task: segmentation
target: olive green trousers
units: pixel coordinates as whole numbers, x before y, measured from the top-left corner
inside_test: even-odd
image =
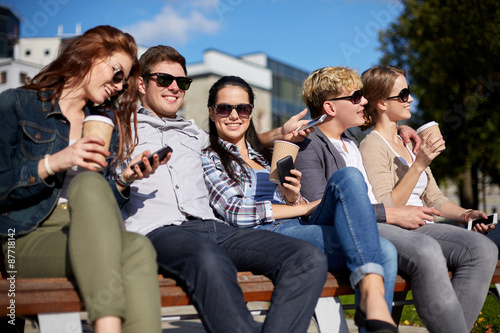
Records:
[[[157,275],[156,253],[149,240],[141,235],[125,231],[124,224],[118,205],[109,185],[101,174],[89,171],[77,175],[71,183],[68,190],[68,203],[57,206],[48,218],[34,231],[15,239],[15,264],[18,278],[51,277],[74,276],[88,313],[89,322],[93,323],[96,319],[106,316],[117,316],[123,319],[122,332],[161,332],[161,306]],[[4,242],[4,253],[6,253],[6,242]]]

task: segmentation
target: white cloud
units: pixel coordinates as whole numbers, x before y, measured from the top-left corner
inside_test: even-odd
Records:
[[[190,39],[192,34],[199,33],[212,35],[218,32],[221,26],[221,22],[215,19],[211,19],[205,16],[197,9],[200,8],[191,6],[182,13],[171,6],[167,5],[151,20],[144,20],[122,29],[129,33],[135,38],[137,43],[148,46],[163,43],[169,43],[184,44]],[[205,5],[201,8],[206,8],[207,1],[205,0]]]

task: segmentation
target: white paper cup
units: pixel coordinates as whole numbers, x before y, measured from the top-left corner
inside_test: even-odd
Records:
[[[427,138],[427,142],[431,141],[434,137],[441,136],[441,134],[438,123],[434,121],[432,121],[423,125],[417,129],[417,135],[424,141],[423,137],[428,134],[427,133],[431,132],[432,134]],[[446,149],[445,144],[443,144],[437,148],[438,151],[442,151]]]
[[[96,136],[102,138],[105,142],[105,149],[109,149],[110,142],[112,134],[114,128],[114,124],[112,120],[104,116],[95,115],[91,115],[86,117],[83,122],[83,137],[91,135]],[[95,166],[98,171],[102,172],[103,168],[99,164],[95,163],[89,163],[94,166]],[[104,155],[96,153],[97,158],[105,162],[106,158]]]
[[[281,140],[276,140],[274,143],[273,153],[272,157],[270,174],[269,179],[272,183],[280,184],[278,171],[276,166],[278,161],[285,157],[289,155],[292,156],[293,161],[295,162],[296,157],[299,150],[299,146],[290,142]]]

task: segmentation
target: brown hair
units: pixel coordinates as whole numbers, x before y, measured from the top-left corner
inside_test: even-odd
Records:
[[[62,44],[60,53],[56,59],[45,67],[31,80],[22,89],[33,89],[39,91],[39,98],[43,100],[40,93],[47,90],[53,91],[51,96],[46,99],[51,100],[54,108],[57,99],[61,97],[62,90],[69,85],[74,85],[82,82],[97,60],[109,57],[116,52],[123,52],[132,58],[132,68],[127,82],[128,88],[123,90],[120,96],[116,95],[97,109],[110,109],[114,113],[119,133],[119,141],[117,156],[115,160],[120,162],[127,158],[132,152],[137,141],[137,135],[132,139],[131,116],[136,113],[138,97],[137,82],[140,72],[140,67],[137,57],[137,47],[133,37],[116,28],[109,26],[98,26],[87,31],[82,35],[69,39]],[[134,129],[137,125],[137,121],[134,115]]]
[[[328,99],[337,97],[346,90],[356,90],[362,88],[362,83],[360,78],[356,71],[347,67],[326,67],[318,69],[312,72],[304,82],[302,90],[302,99],[309,109],[312,118],[320,117],[323,113],[323,103]]]
[[[363,95],[368,101],[368,105],[366,103],[364,113],[365,123],[360,129],[365,130],[374,126],[378,118],[377,104],[381,101],[388,97],[393,87],[398,76],[402,75],[406,77],[406,70],[394,66],[386,65],[379,65],[366,70],[361,77],[363,84]]]
[[[141,76],[144,77],[148,74],[150,74],[151,68],[157,64],[164,61],[173,63],[177,63],[181,65],[184,71],[185,75],[187,75],[186,61],[184,57],[174,48],[169,46],[162,45],[158,45],[150,48],[141,56],[139,61],[141,65]]]

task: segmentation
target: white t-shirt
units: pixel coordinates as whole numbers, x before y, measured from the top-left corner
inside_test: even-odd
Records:
[[[329,138],[331,142],[335,147],[343,158],[347,166],[354,167],[358,169],[362,174],[364,178],[368,188],[368,195],[371,203],[376,205],[377,201],[373,193],[371,185],[368,180],[366,172],[363,164],[362,157],[357,146],[352,140],[345,138],[340,140]],[[346,152],[343,147],[344,142],[348,151]]]
[[[407,205],[419,206],[423,207],[424,204],[421,198],[427,186],[428,182],[427,174],[423,171],[420,176],[406,204]],[[410,167],[414,162],[416,157],[408,146],[403,142],[406,148],[410,154],[413,162],[407,163],[405,159],[398,154],[396,152],[385,139],[378,132],[374,130],[374,132],[379,135],[393,152],[403,165]],[[435,223],[432,221],[424,220],[427,223]],[[401,140],[403,139],[398,136]]]

